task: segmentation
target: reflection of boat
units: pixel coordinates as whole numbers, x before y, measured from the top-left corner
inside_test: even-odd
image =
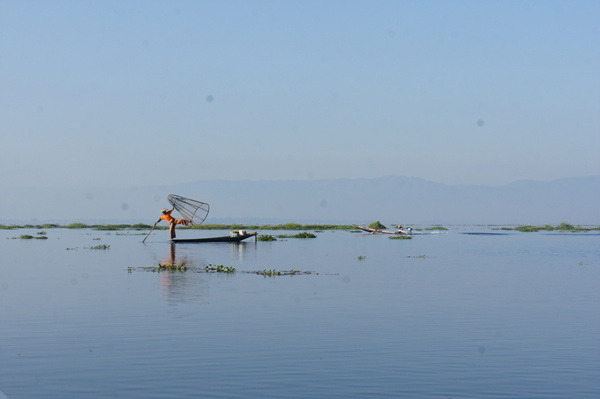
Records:
[[[253,236],[257,237],[258,233],[256,232],[251,233],[247,233],[244,231],[232,231],[229,236],[212,237],[202,238],[177,238],[169,240],[173,243],[195,243],[218,242],[239,242]]]
[[[398,235],[398,234],[402,235],[403,234],[407,235],[412,233],[409,231],[400,230],[393,232],[395,231],[388,231],[377,229],[362,226],[356,225],[354,226],[364,231],[372,233],[391,234]]]

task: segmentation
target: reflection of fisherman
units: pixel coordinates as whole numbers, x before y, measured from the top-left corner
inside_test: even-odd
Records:
[[[187,227],[191,222],[190,220],[182,219],[175,218],[171,216],[171,212],[174,210],[174,206],[171,210],[162,209],[162,214],[160,218],[157,223],[164,219],[170,224],[169,229],[170,234],[170,238],[172,239],[176,238],[175,227],[178,223]]]

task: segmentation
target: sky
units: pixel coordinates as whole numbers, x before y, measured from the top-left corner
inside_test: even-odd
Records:
[[[373,178],[392,175],[415,177],[447,184],[501,185],[522,179],[547,180],[600,174],[600,1],[102,1],[0,1],[0,187],[127,187],[182,183],[203,180],[277,180],[349,178]]]

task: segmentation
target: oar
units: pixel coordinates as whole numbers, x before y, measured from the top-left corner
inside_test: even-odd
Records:
[[[143,244],[145,241],[151,233],[157,224],[159,222],[160,222],[161,219],[159,219],[154,225],[148,234],[144,239],[142,242]]]

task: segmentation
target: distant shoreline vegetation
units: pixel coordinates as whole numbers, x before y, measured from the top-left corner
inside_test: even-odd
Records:
[[[335,230],[356,231],[356,227],[352,225],[320,224],[309,224],[288,223],[284,224],[249,225],[245,224],[203,224],[199,226],[177,226],[177,229],[212,230],[285,230],[308,231],[306,230],[318,231]],[[137,230],[150,230],[152,225],[143,223],[131,224],[88,224],[77,222],[64,225],[56,224],[39,224],[9,225],[0,224],[0,230],[33,229],[52,229],[56,228],[77,229],[90,229],[102,231]],[[600,226],[578,226],[563,222],[555,227],[549,224],[537,226],[533,225],[521,225],[514,227],[510,226],[498,227],[498,225],[488,225],[494,230],[518,231],[523,232],[554,231],[580,232],[593,231],[600,231]],[[429,225],[429,227],[415,228],[416,231],[426,230],[430,231],[441,230],[448,230],[448,228],[438,225]],[[169,226],[165,223],[154,226],[156,230],[167,230]]]
[[[232,224],[204,224],[197,226],[177,226],[178,230],[182,229],[213,230],[324,230],[352,230],[356,228],[351,225],[341,225],[327,224],[323,225],[311,224],[306,225],[295,223],[271,225],[273,224],[260,225]],[[109,231],[120,230],[148,230],[152,228],[152,225],[140,223],[134,224],[86,224],[78,222],[65,225],[53,224],[47,224],[35,225],[31,224],[19,225],[4,225],[0,224],[0,229],[12,230],[13,229],[50,229],[55,228],[78,229],[89,229]],[[165,230],[169,228],[167,223],[155,225],[154,229],[161,230]]]
[[[563,222],[557,226],[547,225],[541,226],[525,225],[514,228],[514,230],[524,232],[550,231],[557,231],[580,232],[599,230],[600,232],[600,227],[589,227],[575,226],[565,222]]]

